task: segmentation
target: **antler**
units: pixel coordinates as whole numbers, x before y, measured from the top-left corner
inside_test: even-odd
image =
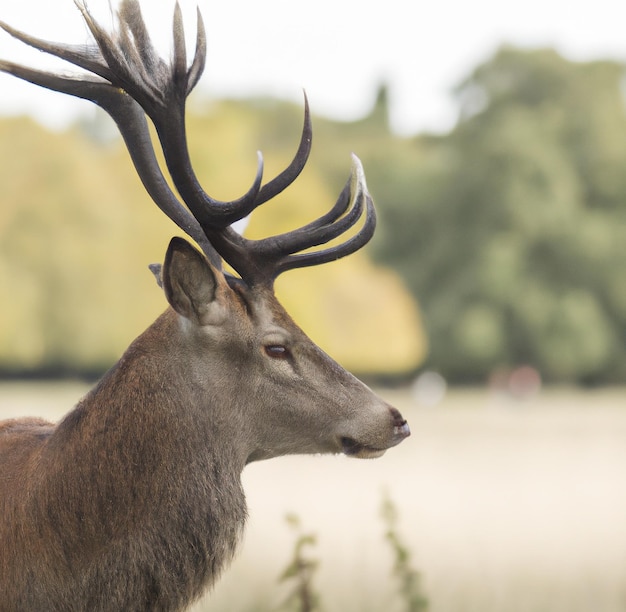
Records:
[[[271,286],[279,274],[290,269],[314,265],[337,259],[358,250],[372,237],[376,220],[372,200],[368,193],[360,160],[354,155],[352,174],[333,208],[323,216],[303,227],[284,234],[259,240],[245,239],[229,226],[280,193],[294,181],[303,169],[310,152],[312,134],[308,102],[305,95],[304,125],[298,150],[289,166],[275,178],[263,185],[263,159],[259,152],[256,176],[249,190],[240,199],[224,202],[211,198],[203,189],[193,170],[187,144],[185,124],[186,99],[199,80],[205,64],[206,37],[202,18],[198,10],[195,54],[188,68],[181,10],[176,3],[173,24],[173,60],[169,65],[157,54],[144,23],[137,0],[122,0],[118,14],[118,29],[109,34],[95,21],[83,0],[74,0],[94,38],[95,44],[84,46],[53,43],[32,37],[0,21],[0,27],[24,43],[76,65],[91,74],[79,77],[67,77],[28,68],[0,60],[0,70],[41,86],[92,101],[109,113],[118,126],[139,176],[152,199],[180,228],[197,242],[214,265],[221,267],[222,258],[233,267],[247,284]],[[150,118],[156,129],[170,176],[185,206],[179,201],[170,188],[157,162],[145,117]],[[304,253],[300,251],[325,244],[339,237],[359,222],[365,210],[365,220],[359,231],[342,243],[321,250]]]

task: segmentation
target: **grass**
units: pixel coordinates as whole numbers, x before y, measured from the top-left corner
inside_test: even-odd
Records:
[[[297,536],[294,547],[292,558],[281,575],[279,581],[289,583],[291,588],[283,604],[279,607],[279,611],[316,612],[322,609],[320,596],[313,584],[313,579],[319,564],[318,560],[310,556],[309,550],[315,547],[318,537],[313,533],[308,533],[303,531],[300,519],[297,515],[288,514],[285,519],[295,532]]]
[[[289,582],[291,586],[289,593],[282,605],[278,608],[278,612],[321,612],[323,608],[320,595],[313,584],[313,578],[319,566],[319,560],[310,556],[309,548],[314,548],[317,543],[317,536],[313,533],[305,533],[302,529],[300,518],[293,514],[287,514],[286,521],[295,531],[297,536],[291,560],[280,577],[280,583]],[[381,506],[381,516],[386,527],[385,537],[393,553],[394,559],[392,574],[398,582],[400,599],[405,612],[428,612],[428,601],[422,589],[420,573],[411,565],[411,554],[398,530],[398,511],[392,499],[385,492]]]
[[[399,515],[397,507],[389,495],[385,492],[381,506],[381,515],[386,527],[385,537],[393,552],[394,560],[392,573],[399,585],[399,592],[406,612],[427,612],[429,607],[428,600],[422,586],[422,578],[419,572],[412,566],[412,555],[402,536],[398,530]]]
[[[381,492],[387,490],[397,509],[396,532],[410,556],[409,571],[419,571],[419,588],[428,596],[430,612],[625,612],[626,601],[626,390],[614,389],[590,392],[551,389],[524,403],[479,389],[449,392],[442,406],[434,409],[419,408],[405,391],[383,392],[383,396],[405,413],[414,435],[377,461],[359,461],[338,457],[289,457],[250,465],[243,475],[251,515],[239,556],[208,596],[194,607],[193,612],[275,612],[284,601],[294,583],[279,584],[279,578],[291,560],[298,535],[316,533],[316,545],[303,547],[306,558],[319,561],[312,583],[325,612],[403,612],[407,599],[398,595],[403,581],[392,571],[398,557],[385,534],[390,530],[380,515]],[[0,385],[0,418],[26,413],[57,419],[84,390],[80,385],[68,388],[55,385]],[[291,510],[307,528],[298,533],[285,525],[284,517]]]

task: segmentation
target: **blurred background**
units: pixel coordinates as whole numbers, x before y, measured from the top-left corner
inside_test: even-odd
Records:
[[[306,89],[313,110],[314,147],[307,169],[291,189],[253,216],[246,231],[252,238],[288,230],[324,213],[334,202],[349,174],[352,150],[362,159],[380,219],[376,236],[368,248],[335,264],[284,274],[277,287],[281,302],[311,337],[343,365],[376,386],[408,415],[414,436],[378,462],[359,465],[336,458],[287,459],[251,467],[245,474],[252,515],[243,557],[212,599],[223,610],[267,609],[271,587],[289,553],[289,529],[280,521],[292,509],[320,535],[321,575],[326,610],[389,610],[390,556],[384,552],[378,507],[384,488],[397,503],[401,524],[423,578],[432,611],[626,610],[626,410],[626,182],[626,39],[623,10],[611,1],[572,5],[560,0],[529,1],[523,4],[446,1],[435,3],[319,1],[312,5],[281,0],[215,2],[200,0],[210,46],[205,76],[190,100],[188,128],[192,160],[206,190],[219,200],[241,196],[253,178],[257,150],[263,150],[268,178],[280,172],[296,150],[303,117],[302,87]],[[166,305],[146,265],[161,260],[174,228],[148,199],[110,119],[93,106],[0,75],[0,281],[3,289],[0,346],[0,418],[29,413],[58,418],[87,387],[80,381],[97,379]],[[37,36],[77,44],[90,39],[71,0],[29,0],[1,8],[0,19]],[[63,71],[68,68],[1,35],[0,58]],[[146,18],[167,57],[172,2],[145,3]],[[195,24],[195,3],[182,2],[191,46]],[[106,24],[112,21],[109,3],[92,1],[89,6]],[[242,596],[240,583],[255,583],[256,595]]]

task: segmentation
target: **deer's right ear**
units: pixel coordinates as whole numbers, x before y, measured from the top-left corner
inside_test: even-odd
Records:
[[[200,325],[218,324],[222,320],[223,309],[216,298],[218,286],[217,273],[202,254],[184,239],[175,237],[171,241],[168,248],[162,270],[162,281],[166,297],[169,303],[178,314]]]

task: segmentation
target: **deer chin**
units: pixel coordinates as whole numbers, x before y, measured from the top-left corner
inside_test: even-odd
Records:
[[[381,449],[372,447],[362,444],[351,438],[347,437],[342,437],[341,440],[342,452],[347,456],[353,458],[368,459],[372,459],[380,457],[385,453],[387,449]]]

